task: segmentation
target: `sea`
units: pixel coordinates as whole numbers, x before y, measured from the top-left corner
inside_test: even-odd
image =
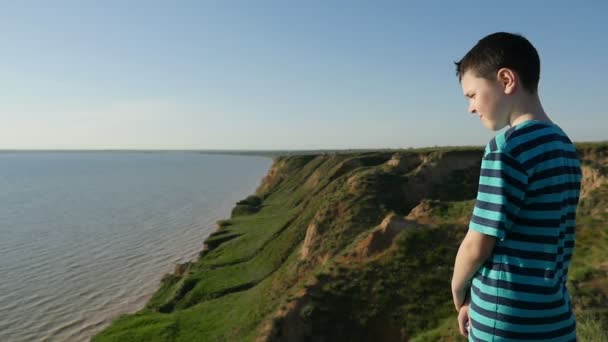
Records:
[[[273,159],[263,156],[207,154],[191,151],[136,151],[8,152],[0,152],[0,341],[87,341],[119,315],[134,312],[142,308],[158,287],[164,274],[172,272],[176,264],[195,260],[203,247],[203,241],[214,229],[216,220],[229,218],[235,203],[254,192],[270,168]]]

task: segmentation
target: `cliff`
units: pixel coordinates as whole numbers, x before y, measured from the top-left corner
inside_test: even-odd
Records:
[[[100,341],[407,341],[459,340],[449,289],[454,257],[467,228],[476,193],[483,148],[462,148],[295,155],[276,157],[271,168],[254,193],[236,204],[229,219],[218,221],[216,229],[204,243],[199,259],[195,262],[177,266],[175,272],[164,277],[158,290],[144,308],[135,314],[122,315],[92,340]],[[583,143],[576,146],[583,165],[583,192],[577,215],[577,240],[568,283],[576,305],[580,334],[599,334],[608,323],[608,157],[608,143]]]

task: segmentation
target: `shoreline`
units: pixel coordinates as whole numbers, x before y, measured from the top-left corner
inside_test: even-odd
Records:
[[[0,306],[7,308],[7,314],[0,321],[0,339],[13,341],[52,340],[88,341],[120,315],[141,311],[161,285],[162,276],[198,259],[204,248],[205,241],[217,228],[217,222],[230,215],[234,203],[250,192],[268,170],[267,159],[229,159],[209,157],[204,160],[191,154],[187,159],[177,156],[168,160],[187,161],[188,170],[172,172],[167,167],[155,168],[136,181],[119,174],[125,182],[142,190],[131,196],[120,186],[107,186],[107,178],[88,179],[87,183],[71,182],[68,174],[44,196],[38,194],[47,189],[47,182],[35,182],[30,193],[20,195],[17,191],[20,183],[7,179],[13,186],[8,188],[4,198],[15,199],[7,206],[9,235],[0,248],[5,261],[0,266],[8,278],[3,284]],[[4,159],[15,171],[8,175],[19,175],[18,170],[34,161],[43,166],[34,176],[46,174],[47,158],[24,154],[13,164],[11,155]],[[11,203],[19,203],[22,197],[36,197],[27,220],[19,219],[20,208],[12,209]],[[103,160],[107,170],[116,173],[112,167],[125,157],[115,159],[86,157],[86,160]],[[184,175],[159,186],[153,181],[162,175]],[[81,158],[65,157],[70,163],[61,166],[65,169],[76,163],[82,164]],[[56,210],[48,206],[60,199],[69,199]],[[159,164],[165,157],[145,158],[148,163]],[[120,200],[115,202],[106,194],[119,194]],[[223,176],[225,167],[238,168]],[[133,175],[132,168],[125,168],[125,176]],[[29,235],[29,230],[43,233],[38,236]],[[100,193],[95,198],[89,193],[90,189]],[[72,168],[73,174],[82,173],[81,169]],[[49,212],[36,209],[43,205]],[[219,184],[213,179],[218,179],[226,185]],[[23,278],[28,284],[19,285]],[[201,182],[201,176],[210,180]]]

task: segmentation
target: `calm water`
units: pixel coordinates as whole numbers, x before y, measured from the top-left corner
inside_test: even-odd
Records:
[[[203,240],[213,231],[216,220],[228,217],[235,202],[253,193],[270,166],[271,158],[174,152],[162,153],[61,153],[0,153],[0,341],[85,341],[108,324],[113,317],[142,308],[159,285],[160,280],[165,273],[172,272],[175,264],[196,258],[203,245]]]

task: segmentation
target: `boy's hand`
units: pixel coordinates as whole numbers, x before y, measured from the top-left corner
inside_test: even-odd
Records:
[[[468,300],[465,304],[460,307],[457,319],[458,321],[459,328],[460,332],[464,337],[468,337],[468,335],[470,324],[469,307],[469,303]]]

